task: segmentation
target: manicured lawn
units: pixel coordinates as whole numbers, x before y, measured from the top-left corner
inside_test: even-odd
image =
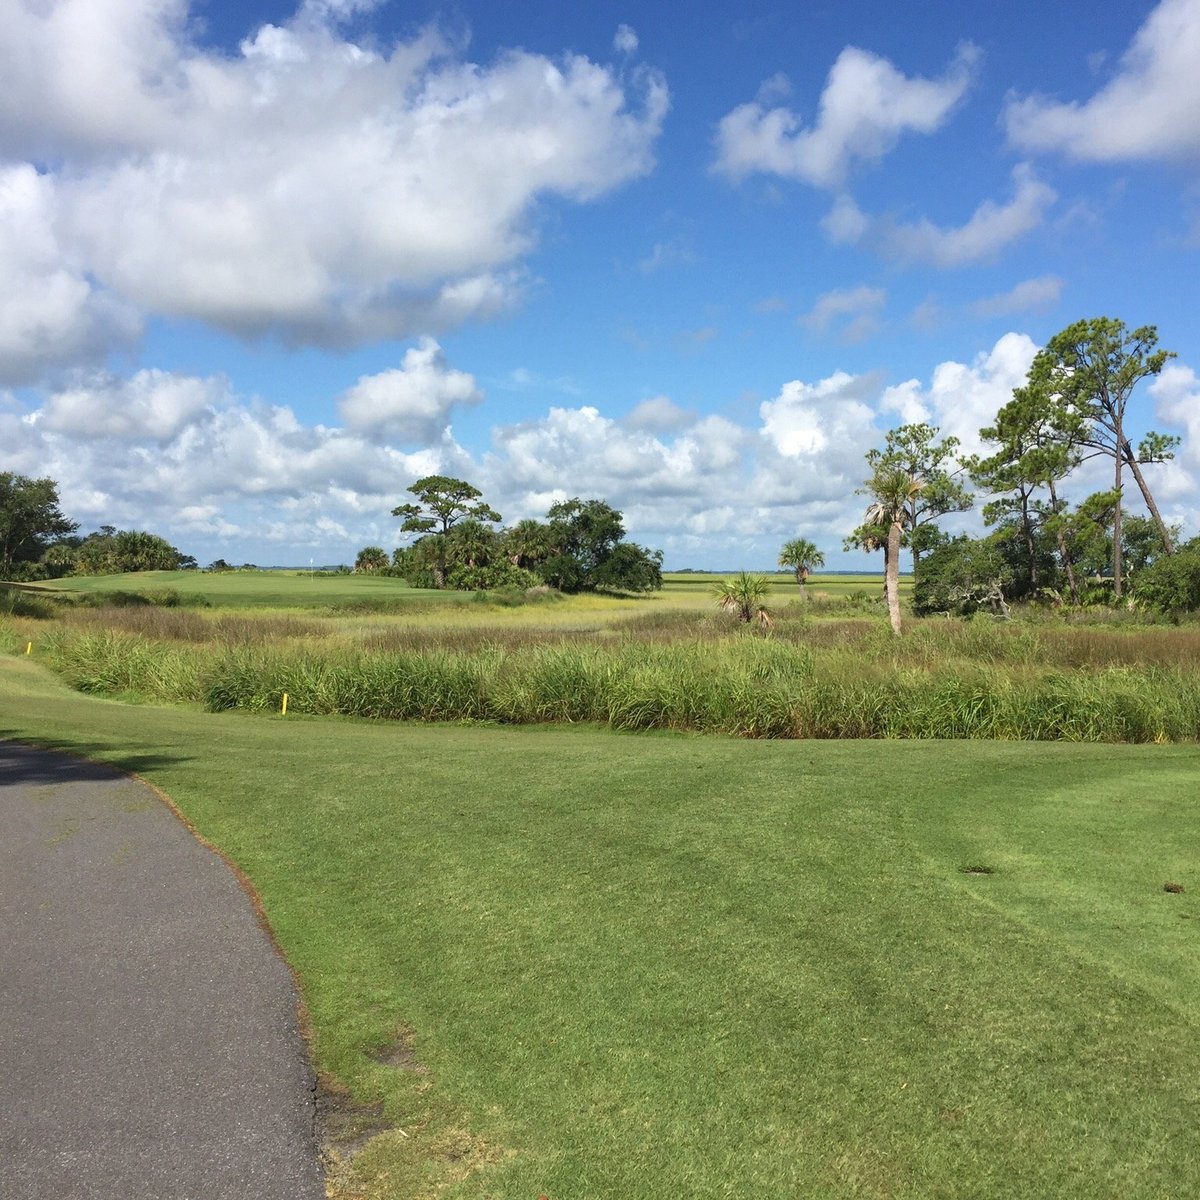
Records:
[[[150,594],[173,589],[185,597],[198,596],[219,608],[313,608],[360,603],[424,601],[451,604],[471,600],[471,593],[412,589],[401,579],[362,574],[321,576],[302,571],[265,570],[210,573],[198,571],[157,571],[108,576],[75,576],[39,585],[56,591],[81,592],[129,591]],[[573,603],[591,599],[592,606],[614,609],[680,607],[712,608],[712,584],[726,576],[717,574],[666,573],[663,590],[634,600],[600,597],[578,597]],[[877,596],[882,586],[882,576],[820,574],[810,577],[807,593],[814,599],[843,597],[859,591]],[[770,575],[772,605],[782,605],[799,598],[799,591],[791,574]],[[902,577],[902,591],[906,591],[912,581]]]
[[[70,692],[30,660],[0,658],[0,735],[61,746],[135,770],[168,792],[202,831],[250,872],[281,945],[298,972],[312,1017],[316,1063],[363,1101],[380,1101],[394,1127],[355,1159],[346,1195],[490,1197],[1160,1197],[1200,1195],[1200,1155],[1195,1138],[1200,1006],[1197,748],[960,743],[765,742],[575,730],[412,725],[208,714],[96,700]],[[414,1060],[377,1061],[403,1034]]]
[[[146,594],[160,593],[172,589],[186,597],[202,597],[211,604],[223,608],[305,608],[338,605],[356,601],[381,601],[396,602],[435,598],[439,600],[470,599],[469,594],[431,592],[410,588],[400,579],[367,575],[322,575],[301,571],[263,571],[208,572],[198,571],[151,571],[109,576],[75,576],[49,582],[42,586],[56,590],[74,592],[130,591]]]

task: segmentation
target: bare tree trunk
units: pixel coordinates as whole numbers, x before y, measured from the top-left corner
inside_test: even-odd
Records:
[[[1159,532],[1164,547],[1164,551],[1168,556],[1174,553],[1174,547],[1168,531],[1156,505],[1130,445],[1127,440],[1124,444],[1124,454],[1142,494],[1143,498]]]
[[[1123,594],[1122,581],[1123,556],[1122,549],[1122,477],[1123,455],[1119,452],[1115,457],[1115,488],[1117,500],[1113,524],[1113,600],[1120,600]]]
[[[901,532],[901,525],[894,520],[889,530],[885,571],[885,588],[892,632],[898,636],[901,632],[901,620],[899,594],[898,568]]]
[[[1031,588],[1036,592],[1039,581],[1036,552],[1028,506],[1028,494],[1022,487],[1021,496],[1021,504],[1022,524],[1030,565],[1030,580]]]

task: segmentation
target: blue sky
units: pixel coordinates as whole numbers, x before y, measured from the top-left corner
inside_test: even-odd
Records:
[[[665,550],[667,566],[770,567],[783,539],[812,538],[837,569],[872,565],[839,549],[862,509],[863,454],[903,420],[927,419],[975,450],[978,431],[1019,384],[1038,345],[1076,318],[1106,315],[1153,325],[1178,359],[1134,397],[1134,425],[1181,434],[1179,458],[1149,473],[1164,512],[1194,534],[1200,526],[1200,70],[1200,0],[896,6],[870,0],[799,4],[473,4],[128,0],[0,0],[0,468],[58,479],[64,507],[86,530],[103,522],[158,531],[202,561],[348,562],[362,545],[399,543],[391,511],[414,479],[435,470],[472,479],[508,520],[541,515],[555,498],[601,496],[624,511],[632,537]],[[1096,468],[1075,482],[1076,499],[1105,482]]]

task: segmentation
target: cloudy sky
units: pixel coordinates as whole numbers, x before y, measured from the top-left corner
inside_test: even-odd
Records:
[[[897,423],[925,418],[977,449],[977,433],[1020,382],[1038,345],[1074,319],[1104,315],[1154,325],[1178,359],[1134,396],[1134,426],[1182,434],[1179,460],[1149,472],[1164,511],[1196,534],[1200,514],[1200,0],[924,1],[608,3],[332,0],[0,0],[0,469],[58,479],[64,508],[86,531],[101,523],[152,529],[199,558],[279,564],[348,562],[365,543],[399,544],[392,509],[419,475],[440,471],[473,480],[508,521],[542,514],[555,498],[600,496],[623,510],[636,539],[664,549],[668,566],[769,567],[785,537],[809,536],[844,570],[871,565],[839,550],[862,509],[863,454]]]

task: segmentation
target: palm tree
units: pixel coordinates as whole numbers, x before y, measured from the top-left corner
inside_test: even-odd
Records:
[[[388,566],[389,562],[388,556],[381,546],[367,546],[360,550],[357,556],[354,568],[355,572],[373,572]]]
[[[881,526],[887,529],[885,572],[885,588],[892,631],[899,636],[901,630],[898,569],[901,534],[910,519],[910,504],[924,483],[902,469],[879,466],[866,485],[866,489],[874,498],[865,511],[863,521],[864,526]]]
[[[713,584],[713,594],[720,608],[726,611],[736,612],[742,622],[757,621],[762,627],[770,628],[773,622],[765,603],[770,589],[769,581],[762,575],[751,575],[743,571],[736,576]]]
[[[803,538],[789,540],[781,549],[778,560],[779,565],[793,568],[802,599],[806,596],[805,585],[809,575],[814,569],[825,566],[824,554],[810,541]]]

